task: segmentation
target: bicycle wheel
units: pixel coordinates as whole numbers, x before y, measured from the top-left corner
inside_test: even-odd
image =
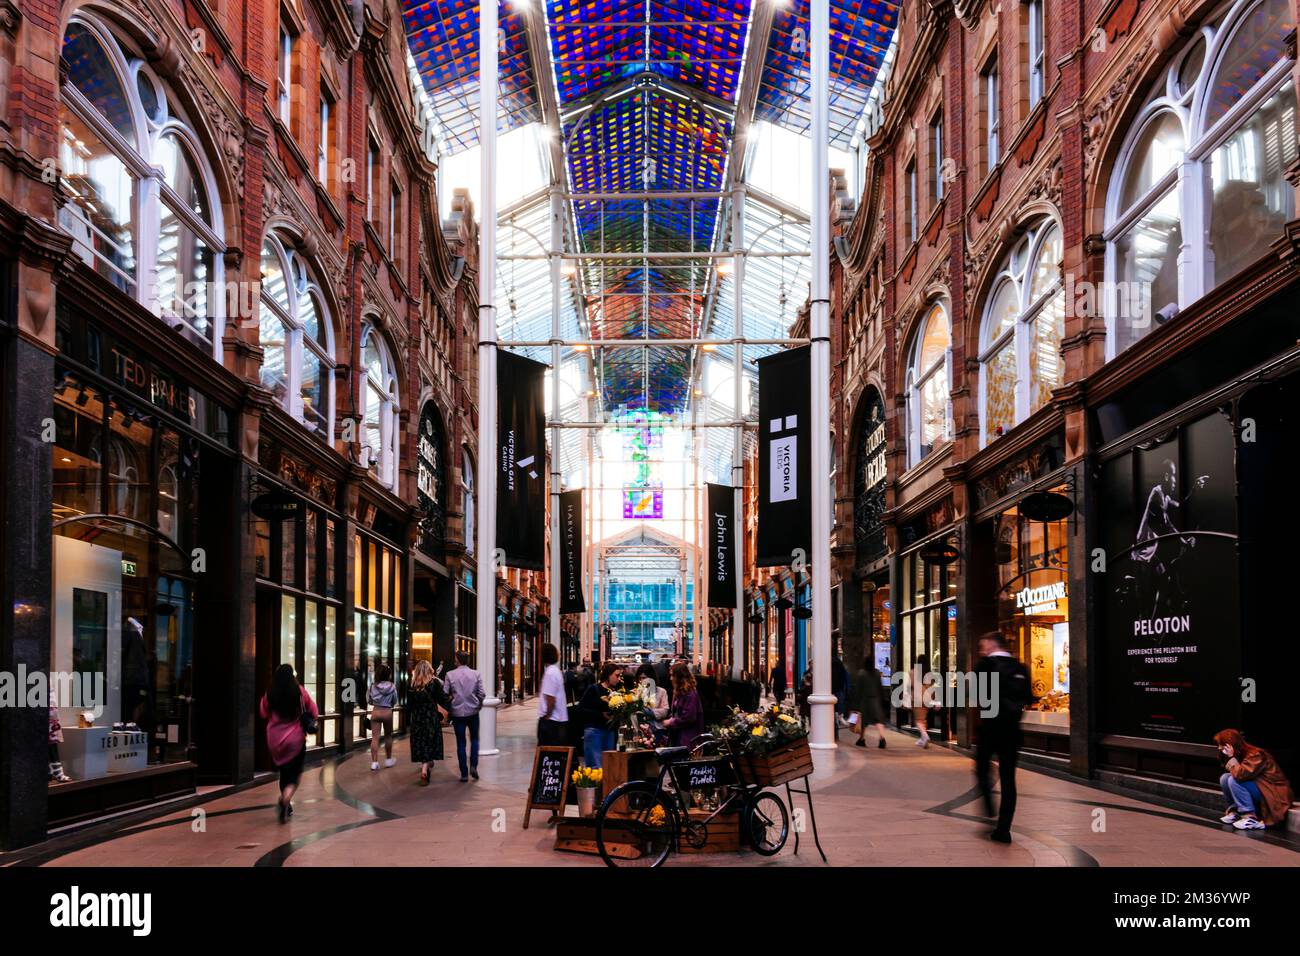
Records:
[[[596,815],[596,843],[602,859],[610,867],[656,867],[662,864],[674,847],[678,829],[678,815],[676,809],[664,793],[656,793],[653,786],[637,781],[624,784],[614,790],[603,802]]]
[[[755,852],[764,856],[776,855],[785,845],[789,831],[789,816],[785,804],[776,794],[764,791],[756,795],[749,803],[746,810],[745,819],[750,845]]]

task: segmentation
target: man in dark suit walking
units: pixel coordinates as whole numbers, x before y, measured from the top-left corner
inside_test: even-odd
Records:
[[[1020,721],[1024,709],[1033,700],[1029,675],[1025,666],[1005,649],[1002,634],[994,631],[982,635],[978,641],[981,658],[976,668],[979,689],[988,695],[981,703],[976,756],[976,772],[987,816],[993,818],[994,812],[990,782],[990,761],[995,755],[998,762],[1001,798],[996,827],[989,835],[992,840],[1002,843],[1011,843],[1010,831],[1017,800],[1015,776],[1022,736]]]

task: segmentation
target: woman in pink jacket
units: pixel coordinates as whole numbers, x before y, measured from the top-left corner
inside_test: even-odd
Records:
[[[297,788],[305,759],[307,724],[313,729],[319,715],[317,707],[305,688],[299,685],[291,665],[282,663],[274,672],[270,689],[261,700],[259,710],[261,717],[267,720],[267,742],[273,762],[279,771],[280,779],[279,817],[282,824],[292,813],[291,800]]]

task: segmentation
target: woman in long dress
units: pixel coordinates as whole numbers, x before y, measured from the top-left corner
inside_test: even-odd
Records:
[[[444,759],[444,747],[442,733],[442,721],[450,705],[450,699],[429,662],[422,660],[415,665],[408,700],[408,716],[410,723],[410,744],[412,761],[421,765],[420,782],[421,786],[428,785],[432,762]]]

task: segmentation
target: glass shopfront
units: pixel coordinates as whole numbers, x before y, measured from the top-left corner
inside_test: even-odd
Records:
[[[214,536],[229,530],[203,500],[230,500],[231,456],[230,414],[156,362],[66,306],[60,309],[52,427],[51,693],[62,730],[56,759],[70,781],[109,779],[153,765],[197,762],[195,649],[218,625],[198,614],[203,588],[222,587]],[[52,787],[67,782],[52,770]]]
[[[997,625],[1007,642],[1007,650],[1024,662],[1030,673],[1032,690],[1037,701],[1027,709],[1025,724],[1069,728],[1070,672],[1069,658],[1068,519],[1046,522],[1031,520],[1013,506],[993,518],[994,562],[997,569]],[[1051,489],[1055,493],[1066,493],[1064,487]]]
[[[342,523],[336,514],[304,498],[303,505],[293,517],[275,521],[255,520],[255,570],[258,578],[258,626],[264,660],[272,661],[271,667],[288,662],[321,711],[317,734],[308,740],[308,747],[336,745],[341,740],[339,680],[339,623],[343,613],[337,556],[339,552]]]
[[[406,697],[409,655],[402,604],[403,597],[404,555],[392,545],[368,533],[358,532],[353,539],[354,586],[353,657],[356,667],[359,706],[364,705],[366,691],[374,679],[378,665],[385,662],[391,668],[398,691],[398,707],[395,711],[395,729],[400,726]],[[369,732],[358,713],[353,718],[353,739],[363,739]]]
[[[930,704],[942,704],[946,696],[945,689],[956,685],[957,641],[957,583],[960,572],[960,559],[945,563],[928,559],[932,546],[922,546],[903,555],[899,560],[899,615],[898,656],[894,663],[895,668],[911,672],[920,666]],[[931,706],[928,725],[931,735],[953,736],[955,729],[951,713],[944,706]]]

